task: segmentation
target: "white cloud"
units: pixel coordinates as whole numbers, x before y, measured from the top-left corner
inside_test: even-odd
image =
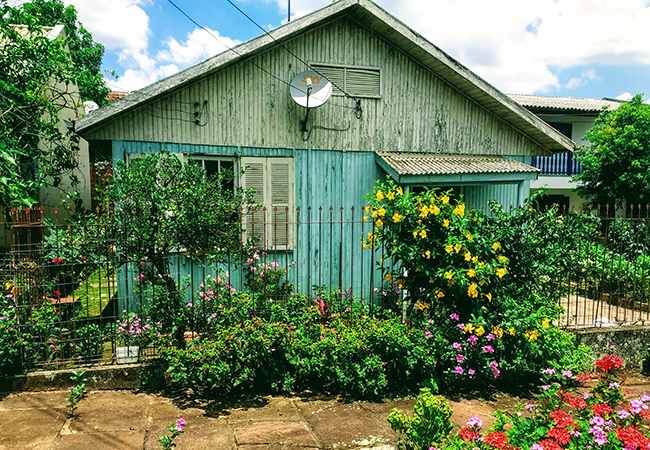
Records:
[[[227,50],[239,44],[241,42],[220,35],[218,31],[208,29],[204,30],[200,29],[196,29],[188,34],[186,41],[179,43],[176,39],[169,37],[166,42],[167,49],[160,51],[156,56],[157,60],[173,62],[183,66],[189,66]]]
[[[632,99],[633,97],[633,95],[628,92],[627,92],[615,97],[617,100],[628,101]]]
[[[140,6],[150,2],[147,0],[66,0],[66,4],[73,4],[77,10],[79,20],[92,34],[94,40],[102,43],[107,50],[128,49],[137,51],[146,49],[148,44],[148,37],[150,33],[148,15]]]
[[[496,1],[475,0],[376,0],[379,5],[488,81],[504,91],[525,93],[546,92],[561,87],[557,77],[558,70],[590,64],[619,65],[650,64],[650,7],[645,0],[612,1],[608,0],[503,0]],[[300,16],[329,4],[329,0],[293,0],[291,5],[292,15]],[[575,88],[597,77],[596,73],[586,73],[565,83],[564,87]],[[280,10],[286,13],[287,0],[274,0]]]

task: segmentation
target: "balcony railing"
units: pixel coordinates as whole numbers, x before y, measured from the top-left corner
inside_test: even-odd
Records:
[[[582,168],[575,156],[571,153],[562,153],[547,157],[532,157],[532,165],[541,170],[540,175],[558,175],[571,176],[582,172]]]

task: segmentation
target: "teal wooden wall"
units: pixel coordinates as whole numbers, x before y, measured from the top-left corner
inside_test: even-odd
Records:
[[[358,298],[368,299],[382,283],[381,271],[377,263],[382,256],[381,250],[362,250],[362,238],[372,231],[372,224],[362,222],[365,197],[378,180],[384,180],[387,174],[376,164],[374,152],[357,152],[281,149],[247,148],[113,141],[113,155],[115,160],[123,160],[126,153],[156,152],[164,149],[174,152],[232,155],[237,153],[243,156],[293,157],[295,162],[295,206],[299,209],[295,217],[295,245],[291,251],[270,249],[262,258],[265,263],[277,262],[283,269],[288,267],[287,280],[294,284],[299,292],[310,293],[313,285],[327,285],[333,289],[352,290]],[[514,183],[465,186],[465,201],[468,206],[480,207],[493,198],[505,205],[519,204],[522,186]],[[217,270],[210,262],[177,255],[172,261],[172,273],[179,283],[189,278],[193,282],[187,290],[186,300],[190,301],[192,292],[198,292],[199,285],[208,274],[216,276]],[[118,287],[121,309],[138,310],[143,299],[132,289],[139,272],[134,268],[123,268],[120,273]],[[221,272],[228,272],[232,286],[239,290],[245,287],[241,268],[247,264],[245,259],[221,266]]]

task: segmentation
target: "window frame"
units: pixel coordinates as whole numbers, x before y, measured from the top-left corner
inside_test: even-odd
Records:
[[[342,69],[343,73],[344,86],[342,86],[343,90],[353,97],[371,99],[381,99],[383,96],[383,82],[382,69],[379,67],[367,66],[349,65],[328,63],[316,62],[310,62],[310,66],[315,71],[325,76],[327,75],[322,72],[322,68]],[[370,95],[351,91],[348,87],[347,74],[348,70],[363,70],[377,72],[378,78],[378,89],[379,95]],[[332,96],[345,96],[346,94],[340,91],[340,90],[333,86]]]

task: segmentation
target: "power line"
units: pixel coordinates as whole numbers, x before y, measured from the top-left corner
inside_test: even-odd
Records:
[[[278,42],[273,36],[253,19],[240,8],[231,0],[225,0],[230,4],[238,11],[242,14],[252,23],[256,26],[272,39],[276,42]],[[290,54],[303,64],[308,67],[319,75],[327,78],[321,73],[315,69],[308,63],[301,58],[285,46],[283,43],[279,42],[279,45]],[[358,104],[359,104],[360,100],[354,97],[341,88],[332,81],[328,79],[332,85],[338,89]]]

